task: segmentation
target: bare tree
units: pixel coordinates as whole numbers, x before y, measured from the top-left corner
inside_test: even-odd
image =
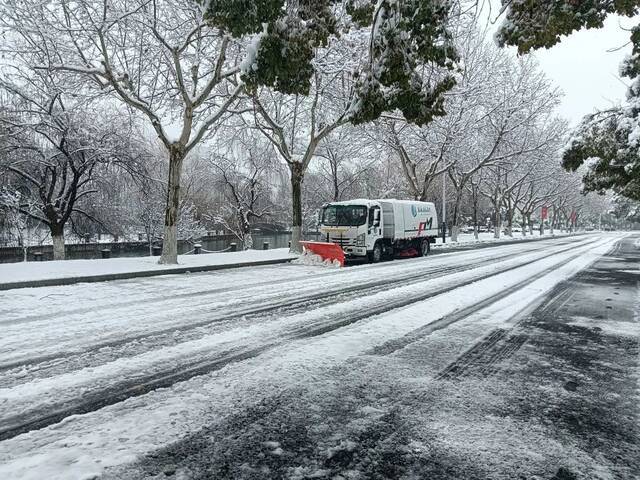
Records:
[[[528,228],[529,233],[533,235],[533,219],[534,212],[547,204],[558,192],[558,191],[566,187],[560,184],[557,178],[566,176],[561,170],[558,158],[560,153],[550,145],[550,149],[538,153],[533,162],[533,168],[525,180],[518,185],[512,192],[516,200],[515,203],[523,221],[522,235],[526,236]],[[542,221],[540,224],[541,234],[545,233]],[[561,138],[558,138],[557,146],[562,143]]]
[[[252,100],[255,110],[254,125],[273,145],[289,169],[292,195],[292,234],[291,247],[292,251],[299,252],[301,248],[299,242],[302,238],[303,215],[302,210],[302,186],[305,174],[321,142],[337,129],[348,123],[353,92],[348,77],[344,73],[316,70],[313,80],[311,97],[289,96],[266,90],[256,94]],[[337,84],[341,84],[344,88],[336,89]]]
[[[347,195],[352,195],[359,191],[358,185],[365,177],[374,174],[374,166],[377,161],[375,147],[367,138],[362,128],[346,127],[337,130],[326,137],[319,146],[316,155],[322,161],[318,162],[316,169],[328,186],[324,195],[323,202],[329,199],[339,201]]]
[[[479,170],[476,174],[470,178],[467,188],[470,194],[472,207],[472,220],[474,228],[474,236],[476,240],[479,238],[479,217],[478,217],[481,198],[481,187],[483,184],[485,179],[483,170]]]
[[[253,248],[253,239],[251,233],[251,229],[255,220],[266,218],[273,210],[271,198],[270,186],[267,181],[269,171],[273,169],[274,153],[271,145],[265,145],[255,139],[253,143],[245,137],[240,145],[232,144],[227,155],[217,155],[211,160],[218,172],[221,189],[225,196],[226,201],[217,213],[205,215],[210,219],[223,225],[241,241],[245,250]]]
[[[74,99],[62,94],[56,84],[48,75],[35,73],[25,89],[3,78],[0,84],[13,100],[0,117],[0,124],[5,128],[5,140],[2,145],[3,155],[0,161],[0,170],[23,181],[32,195],[28,202],[38,202],[38,212],[20,207],[21,212],[49,227],[53,243],[54,259],[65,259],[64,232],[72,214],[81,215],[96,221],[94,217],[80,206],[82,199],[97,192],[94,181],[97,170],[107,164],[125,164],[131,160],[131,132],[128,125],[122,128],[97,104],[93,104],[90,113],[85,99]]]
[[[428,200],[431,184],[441,175],[446,173],[456,160],[448,155],[449,148],[455,135],[459,133],[454,127],[454,123],[460,119],[462,112],[460,109],[457,120],[451,116],[446,116],[426,127],[421,128],[397,119],[385,119],[384,125],[386,126],[389,146],[396,154],[399,160],[412,197],[417,200],[424,201]]]
[[[234,47],[230,61],[231,38],[222,31],[207,26],[200,5],[190,0],[81,0],[72,4],[64,0],[56,0],[47,3],[9,1],[2,10],[4,24],[16,32],[17,50],[28,53],[27,62],[47,72],[64,72],[69,88],[83,89],[89,86],[108,92],[147,118],[168,153],[169,160],[163,250],[160,263],[177,263],[177,224],[179,212],[182,167],[187,154],[205,138],[211,127],[220,121],[243,88],[234,79],[239,70],[237,54],[238,48]]]
[[[558,137],[559,123],[553,121],[552,113],[558,101],[558,93],[550,85],[535,63],[530,60],[522,60],[516,63],[507,62],[502,71],[498,71],[494,76],[495,83],[491,95],[484,98],[481,107],[475,110],[477,125],[472,134],[468,135],[458,147],[457,152],[459,159],[448,171],[455,194],[452,215],[452,240],[456,240],[458,231],[459,209],[467,184],[480,169],[492,167],[496,173],[500,167],[520,157],[545,149]],[[490,196],[495,199],[499,189],[497,181]]]
[[[3,214],[5,227],[7,227],[17,246],[22,248],[23,252],[23,261],[28,261],[28,251],[29,247],[37,239],[39,231],[39,222],[33,219],[33,215],[36,215],[38,211],[38,205],[32,200],[32,196],[28,192],[28,186],[26,195],[18,189],[14,189],[4,186],[0,191],[0,210]],[[36,243],[39,244],[45,239],[40,237]]]
[[[464,155],[469,147],[466,142],[473,143],[473,138],[481,127],[483,117],[490,108],[486,105],[495,94],[495,85],[501,81],[496,76],[496,72],[504,71],[509,63],[507,55],[488,44],[474,22],[458,21],[460,33],[456,41],[457,49],[464,67],[457,75],[457,85],[444,95],[444,108],[446,115],[434,118],[428,125],[420,127],[393,116],[385,116],[384,123],[383,137],[400,162],[407,184],[410,195],[418,200],[426,201],[434,182],[439,176],[447,174]]]

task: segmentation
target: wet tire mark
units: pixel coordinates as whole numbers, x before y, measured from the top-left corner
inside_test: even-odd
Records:
[[[512,334],[508,330],[500,329],[496,329],[466,352],[459,357],[436,376],[436,380],[451,380],[466,377],[475,377],[480,378],[492,376],[499,371],[498,364],[512,356],[517,351],[527,342],[527,336],[522,334]]]

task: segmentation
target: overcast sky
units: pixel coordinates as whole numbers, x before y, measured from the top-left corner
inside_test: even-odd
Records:
[[[628,79],[619,77],[619,66],[623,59],[632,50],[630,45],[613,52],[607,51],[623,46],[629,42],[630,32],[624,31],[639,20],[611,16],[606,21],[603,29],[582,30],[564,38],[561,43],[548,50],[538,50],[533,54],[539,61],[547,76],[565,93],[559,113],[574,125],[578,123],[584,115],[592,112],[596,109],[604,109],[624,101]],[[502,23],[500,18],[497,23]]]

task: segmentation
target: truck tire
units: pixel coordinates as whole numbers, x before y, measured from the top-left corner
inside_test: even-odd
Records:
[[[372,263],[379,263],[382,259],[383,252],[381,243],[377,242],[374,246],[373,250],[369,253],[368,254],[369,262]]]
[[[425,238],[420,241],[418,252],[418,257],[423,257],[429,255],[430,251],[430,242],[428,238]]]

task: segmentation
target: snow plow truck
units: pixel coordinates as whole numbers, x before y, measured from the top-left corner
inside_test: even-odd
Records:
[[[398,256],[426,256],[430,251],[430,244],[435,243],[438,232],[437,212],[433,203],[406,200],[384,199],[377,200],[359,199],[325,204],[319,213],[319,222],[320,242],[301,242],[306,250],[316,254],[326,260],[337,261],[343,266],[345,258],[362,258],[367,257],[370,262],[377,263],[386,257],[391,258]]]

